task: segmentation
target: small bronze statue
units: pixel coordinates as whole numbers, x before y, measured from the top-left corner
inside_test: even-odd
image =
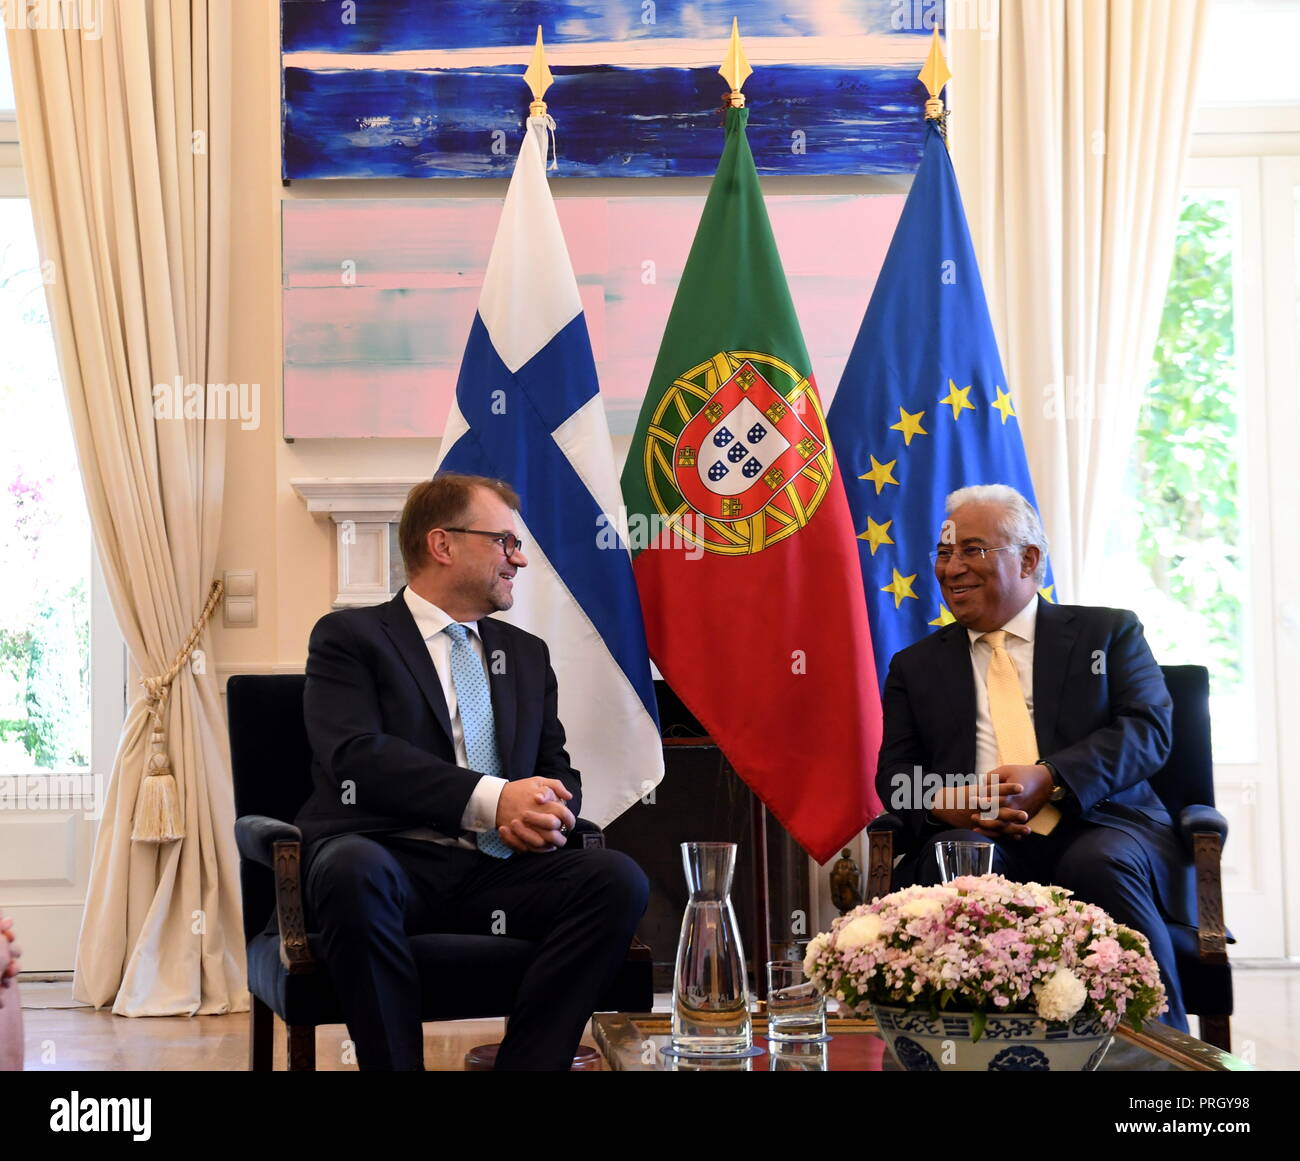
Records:
[[[862,881],[860,868],[851,855],[850,848],[844,848],[839,859],[834,864],[830,873],[830,880],[832,901],[840,913],[844,914],[862,903],[861,885]]]

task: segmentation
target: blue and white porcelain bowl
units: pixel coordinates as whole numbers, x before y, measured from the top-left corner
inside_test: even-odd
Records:
[[[905,1071],[1095,1071],[1113,1039],[1096,1017],[1080,1016],[1068,1023],[1049,1023],[1031,1014],[986,1014],[984,1031],[978,1041],[973,1040],[974,1013],[944,1012],[934,1017],[926,1010],[871,1004],[875,1020],[898,1065]]]

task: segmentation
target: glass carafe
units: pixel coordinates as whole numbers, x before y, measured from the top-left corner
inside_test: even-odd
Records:
[[[674,978],[672,1036],[672,1048],[679,1053],[694,1055],[720,1055],[747,1052],[753,1045],[746,964],[737,921],[730,898],[737,848],[735,843],[711,842],[681,843],[684,871],[690,894],[683,917]]]

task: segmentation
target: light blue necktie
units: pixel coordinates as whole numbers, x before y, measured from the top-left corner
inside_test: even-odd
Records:
[[[481,774],[503,778],[503,768],[500,760],[488,682],[483,664],[468,641],[469,630],[465,625],[453,622],[444,629],[451,639],[450,668],[462,725],[469,767]],[[513,853],[493,828],[476,834],[477,845],[482,852],[497,858],[509,858]]]

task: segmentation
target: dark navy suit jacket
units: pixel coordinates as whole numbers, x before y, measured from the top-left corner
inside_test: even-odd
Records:
[[[1065,815],[1126,832],[1143,843],[1150,852],[1160,903],[1167,916],[1194,925],[1196,921],[1194,872],[1174,833],[1171,818],[1147,780],[1163,767],[1170,751],[1172,702],[1136,615],[1126,610],[1054,604],[1038,599],[1033,664],[1033,716],[1040,757],[1052,764],[1071,793],[1062,805]],[[913,795],[914,767],[937,775],[974,774],[976,755],[976,692],[967,629],[952,623],[898,653],[892,659],[883,694],[884,728],[877,772],[877,791],[885,808],[902,816],[909,831],[904,841],[913,848],[944,827],[929,820]]]
[[[341,833],[381,833],[428,825],[455,836],[480,774],[457,765],[448,707],[431,658],[403,596],[404,589],[385,605],[330,612],[317,623],[310,638],[304,699],[305,722],[313,753],[313,792],[295,819],[308,845]],[[557,714],[557,684],[544,640],[490,616],[477,622],[486,656],[500,757],[507,779],[544,776],[562,781],[575,796],[566,804],[576,817],[581,809],[580,779],[565,750],[565,734]]]

